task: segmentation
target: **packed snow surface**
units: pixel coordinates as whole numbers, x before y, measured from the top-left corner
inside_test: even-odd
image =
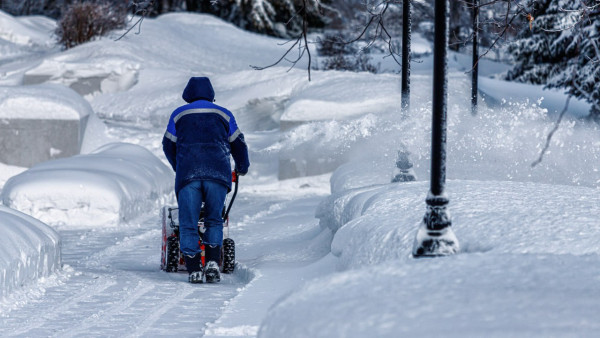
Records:
[[[25,284],[30,284],[37,279],[47,277],[61,268],[61,245],[59,234],[54,230],[45,224],[32,217],[17,211],[0,205],[0,252],[0,307],[6,306],[3,301],[10,292],[21,287]],[[0,309],[0,315],[4,312]]]
[[[7,181],[0,195],[3,204],[33,216],[50,225],[76,226],[116,226],[148,211],[167,201],[173,186],[174,178],[172,170],[146,149],[136,145],[121,143],[113,143],[102,147],[91,153],[63,159],[41,163]]]

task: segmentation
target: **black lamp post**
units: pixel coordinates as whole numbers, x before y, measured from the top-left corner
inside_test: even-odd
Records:
[[[413,257],[422,257],[443,256],[456,253],[459,249],[459,243],[451,227],[451,220],[446,208],[449,201],[444,192],[445,182],[446,156],[447,81],[448,16],[448,0],[435,0],[434,70],[433,82],[432,133],[431,176],[430,190],[426,200],[427,210],[414,242]]]
[[[478,36],[479,26],[478,28],[479,20],[479,0],[472,0],[471,3],[473,8],[472,17],[473,42],[472,61],[472,83],[471,102],[472,114],[477,114],[478,96],[478,75],[479,55]]]
[[[410,0],[403,0],[403,23],[402,46],[402,73],[401,104],[402,112],[406,118],[408,113],[410,102],[410,57],[411,49],[410,51],[411,37],[411,7]]]

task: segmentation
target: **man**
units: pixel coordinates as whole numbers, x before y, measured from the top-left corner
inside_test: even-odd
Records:
[[[248,172],[249,162],[247,145],[232,113],[228,110],[213,103],[215,94],[210,81],[207,77],[191,77],[181,97],[188,103],[176,109],[171,115],[163,141],[163,150],[169,162],[176,173],[175,187],[179,208],[180,249],[183,254],[191,283],[202,283],[204,278],[208,283],[220,282],[219,262],[221,257],[221,248],[223,240],[223,223],[222,212],[226,195],[231,189],[231,176],[230,153],[234,160],[236,173],[243,176]],[[205,268],[201,263],[201,251],[199,245],[198,222],[203,201],[204,203],[204,223],[206,230],[202,237],[205,248]]]

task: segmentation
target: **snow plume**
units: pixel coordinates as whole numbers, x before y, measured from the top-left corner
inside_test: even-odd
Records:
[[[33,216],[51,225],[80,227],[105,225],[116,226],[170,201],[174,179],[172,170],[147,150],[137,145],[120,143],[113,143],[102,147],[89,154],[42,163],[8,180],[0,196],[4,204]]]
[[[267,149],[269,151],[279,151],[280,168],[279,177],[286,178],[316,175],[332,171],[341,164],[350,160],[350,150],[359,143],[364,141],[372,134],[375,127],[379,124],[378,119],[375,115],[370,114],[353,120],[313,122],[301,125],[285,133],[279,143]]]
[[[543,97],[534,102],[526,100],[507,101],[503,104],[484,102],[480,104],[478,115],[472,116],[468,96],[463,95],[470,87],[463,75],[454,73],[450,79],[448,104],[447,175],[450,179],[503,180],[600,187],[600,134],[597,125],[589,124],[574,117],[565,118],[554,136],[542,163],[532,169],[531,165],[538,157],[545,144],[547,136],[555,124],[556,115],[549,106],[545,106]],[[410,113],[404,118],[393,105],[393,97],[387,93],[383,96],[370,95],[374,98],[382,98],[384,110],[369,114],[370,107],[345,109],[345,105],[351,106],[353,97],[335,105],[325,102],[321,105],[322,116],[331,111],[347,113],[346,120],[312,122],[287,131],[278,146],[282,157],[309,160],[334,154],[338,166],[345,162],[353,163],[353,167],[363,169],[356,172],[355,180],[369,180],[374,183],[385,183],[391,179],[398,151],[407,150],[417,178],[425,180],[429,178],[431,143],[431,104],[429,100],[430,84],[423,77],[415,76],[412,82],[414,95]],[[282,126],[288,122],[283,120],[297,106],[292,103],[282,118]],[[320,106],[314,103],[313,112]],[[563,105],[562,100],[553,100]]]
[[[59,235],[45,224],[33,218],[15,210],[0,205],[0,241],[0,300],[2,300],[13,290],[39,278],[48,276],[61,267],[61,245]]]

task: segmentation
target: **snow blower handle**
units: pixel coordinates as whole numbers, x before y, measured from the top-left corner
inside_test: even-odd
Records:
[[[238,175],[237,171],[234,170],[232,173],[232,182],[236,184],[235,185],[233,194],[223,218],[225,220],[229,219],[228,218],[229,213],[237,194],[238,188],[239,176],[241,175]]]

